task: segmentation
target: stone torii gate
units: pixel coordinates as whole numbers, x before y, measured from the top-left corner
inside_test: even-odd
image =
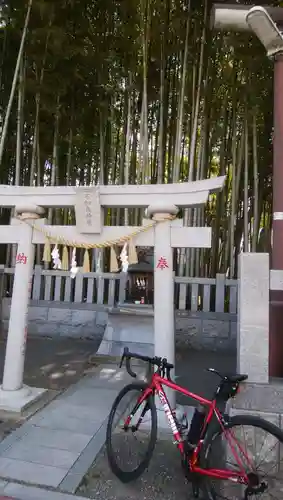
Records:
[[[147,207],[147,215],[157,223],[145,232],[141,232],[134,237],[134,246],[154,246],[154,336],[155,354],[167,358],[170,362],[175,363],[174,326],[174,286],[172,248],[197,247],[209,248],[211,244],[211,228],[183,227],[183,220],[169,220],[178,213],[179,207],[197,207],[205,204],[210,193],[222,189],[226,177],[220,177],[200,181],[178,184],[156,185],[134,185],[79,187],[34,187],[0,186],[0,207],[15,207],[17,213],[20,218],[13,219],[11,226],[0,226],[0,244],[7,243],[18,244],[17,255],[23,257],[16,259],[15,273],[4,369],[3,381],[0,391],[0,409],[19,412],[43,393],[42,389],[23,386],[23,378],[27,329],[27,317],[34,261],[34,245],[46,243],[46,234],[52,234],[51,241],[59,237],[69,241],[90,244],[118,239],[139,230],[139,227],[111,226],[103,226],[103,207]],[[55,207],[74,207],[76,212],[76,226],[49,226],[42,217],[46,208]]]

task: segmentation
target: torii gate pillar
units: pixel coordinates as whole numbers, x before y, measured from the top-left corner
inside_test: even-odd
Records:
[[[167,358],[168,362],[175,364],[175,328],[174,305],[174,285],[173,262],[173,255],[171,241],[171,221],[169,218],[168,222],[163,222],[155,226],[154,268],[154,352],[156,356],[161,356]],[[175,205],[171,205],[167,203],[162,202],[150,205],[147,210],[147,215],[157,221],[162,220],[168,216],[177,214],[179,210]],[[168,391],[167,395],[173,408],[175,408],[175,400],[174,393]]]
[[[4,367],[3,382],[0,388],[0,409],[19,413],[27,406],[41,396],[45,389],[30,387],[23,385],[23,379],[27,334],[27,323],[28,305],[31,293],[34,259],[33,228],[27,224],[20,224],[18,228],[20,235],[17,251],[12,298]],[[35,220],[40,218],[45,211],[40,207],[26,204],[24,207],[16,207],[17,215],[24,220]]]
[[[156,224],[155,229],[154,264],[154,354],[157,356],[162,356],[168,359],[169,363],[175,363],[175,343],[174,332],[175,328],[174,307],[174,286],[173,263],[173,255],[171,241],[171,221],[168,216],[168,221],[161,224]],[[176,215],[179,210],[175,205],[171,205],[162,202],[150,205],[147,210],[147,215],[157,221],[164,220],[167,216]]]

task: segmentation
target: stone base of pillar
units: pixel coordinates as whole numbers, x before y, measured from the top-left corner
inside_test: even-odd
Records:
[[[37,401],[46,391],[46,389],[33,387],[25,386],[18,390],[12,391],[3,390],[2,385],[0,388],[0,410],[12,413],[21,413],[29,406]]]
[[[153,309],[145,307],[141,310],[130,306],[121,308],[117,311],[109,314],[107,324],[102,341],[96,355],[105,355],[118,357],[122,355],[124,347],[128,347],[130,351],[136,353],[152,357],[154,356],[154,332]]]

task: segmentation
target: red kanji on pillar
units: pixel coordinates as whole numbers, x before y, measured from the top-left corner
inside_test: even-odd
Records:
[[[19,264],[27,264],[27,257],[23,254],[25,253],[19,253],[18,255],[17,253],[16,259],[16,263]]]
[[[158,262],[157,267],[159,269],[164,270],[165,268],[169,268],[166,258],[162,257],[161,257]]]

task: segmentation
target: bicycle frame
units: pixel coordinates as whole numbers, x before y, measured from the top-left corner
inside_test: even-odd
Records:
[[[215,399],[211,401],[191,392],[169,380],[162,377],[156,371],[152,376],[151,381],[138,400],[134,410],[126,420],[125,425],[129,425],[132,418],[138,407],[146,400],[149,395],[157,394],[166,415],[174,437],[174,441],[183,457],[185,453],[184,443],[176,424],[176,420],[174,416],[167,397],[163,388],[165,386],[171,389],[197,401],[202,405],[208,407],[208,412],[205,420],[200,439],[193,452],[189,460],[190,472],[225,480],[246,484],[248,479],[244,469],[243,463],[237,454],[233,441],[235,442],[241,453],[246,459],[248,463],[250,462],[245,452],[236,440],[232,433],[224,427],[222,415],[218,409]],[[204,469],[197,466],[198,459],[204,440],[207,429],[213,417],[215,415],[228,443],[230,444],[235,459],[242,472],[234,472],[226,470],[216,469]]]

